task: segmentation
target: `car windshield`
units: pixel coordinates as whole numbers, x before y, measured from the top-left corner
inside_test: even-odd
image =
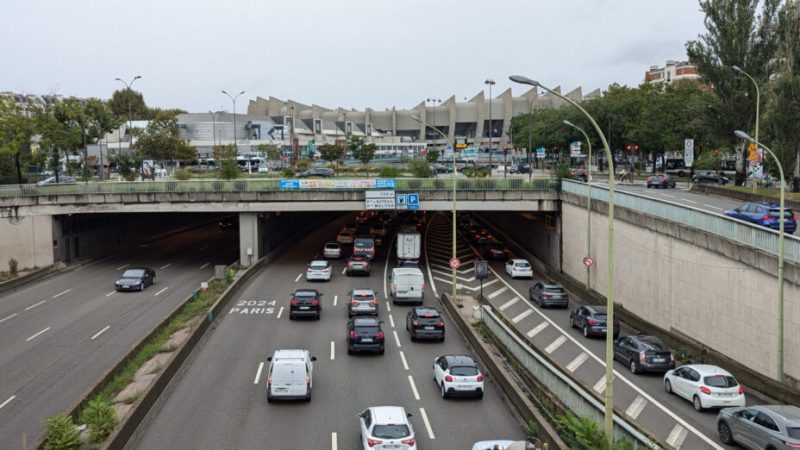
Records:
[[[408,426],[404,425],[375,425],[372,431],[372,435],[377,438],[390,439],[398,439],[407,437],[410,434]]]
[[[144,276],[144,272],[145,273],[143,269],[130,269],[128,270],[127,270],[123,273],[122,277],[129,278],[138,278]]]
[[[792,438],[796,439],[800,439],[800,428],[791,428],[787,427],[787,435]]]
[[[706,376],[704,379],[704,384],[711,387],[722,388],[729,388],[733,387],[738,386],[738,382],[731,376],[721,375],[715,375],[711,376]]]
[[[328,263],[325,261],[313,261],[310,263],[310,267],[314,269],[323,269],[327,267]]]
[[[456,376],[474,376],[478,374],[477,367],[473,366],[454,366],[450,368],[450,374]]]

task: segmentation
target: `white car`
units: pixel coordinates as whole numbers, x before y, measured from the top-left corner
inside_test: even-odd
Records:
[[[528,278],[533,278],[533,273],[532,268],[530,264],[527,260],[523,259],[512,259],[505,263],[505,270],[507,274],[513,278],[521,277]]]
[[[334,242],[329,242],[325,244],[323,252],[323,257],[326,258],[336,259],[341,258],[342,254],[341,249],[341,244]]]
[[[260,165],[259,167],[258,165],[257,173],[269,173],[269,167],[265,165]]]
[[[698,411],[708,408],[737,407],[745,407],[745,396],[743,388],[731,374],[723,369],[713,365],[696,364],[682,366],[666,372],[664,376],[664,388],[669,393],[674,393],[692,402],[694,407]]]
[[[417,449],[415,436],[413,428],[408,419],[414,414],[407,413],[403,407],[395,406],[378,406],[368,408],[359,414],[360,429],[362,446],[363,450],[413,450]]]
[[[314,260],[309,263],[307,267],[306,276],[307,281],[317,280],[326,281],[330,281],[332,272],[332,266],[330,261],[324,260]]]
[[[341,244],[352,244],[354,241],[354,231],[350,231],[349,229],[343,229],[337,236],[337,242]]]
[[[278,399],[292,400],[299,399],[310,401],[313,384],[313,363],[317,358],[311,355],[306,349],[282,349],[274,351],[274,355],[266,359],[270,362],[267,377],[267,398],[268,402]]]
[[[453,395],[459,395],[474,396],[479,398],[483,398],[484,386],[484,378],[478,368],[476,363],[470,356],[464,355],[445,355],[435,359],[433,366],[433,373],[435,382],[440,388],[442,397],[447,398]]]

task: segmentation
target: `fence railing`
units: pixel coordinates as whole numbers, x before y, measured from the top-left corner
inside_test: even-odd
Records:
[[[654,199],[628,192],[615,191],[614,196],[615,206],[626,208],[709,232],[748,246],[754,247],[769,253],[777,255],[778,251],[779,235],[777,231],[762,227],[717,213],[666,201]],[[790,235],[785,235],[784,244],[784,260],[800,263],[800,238]],[[561,191],[583,196],[588,196],[588,184],[568,180],[562,180]],[[607,187],[593,184],[591,191],[593,199],[608,203],[609,192]]]

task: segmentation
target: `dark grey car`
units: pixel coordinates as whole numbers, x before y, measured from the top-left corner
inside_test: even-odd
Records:
[[[565,289],[559,283],[550,283],[538,282],[529,288],[529,298],[543,308],[551,306],[556,306],[562,308],[568,308],[569,302],[569,297]]]
[[[377,296],[374,290],[370,289],[355,289],[349,292],[350,301],[348,305],[348,317],[352,317],[356,315],[378,315],[378,307]]]
[[[800,408],[788,405],[759,405],[750,407],[723,408],[718,414],[718,431],[720,439],[724,444],[730,445],[735,443],[747,449],[759,449],[786,450],[800,448]]]
[[[657,338],[653,336],[640,334],[627,336],[616,339],[613,346],[614,354],[614,358],[628,365],[632,373],[647,372],[665,372],[675,368],[676,364],[674,356],[670,348]]]

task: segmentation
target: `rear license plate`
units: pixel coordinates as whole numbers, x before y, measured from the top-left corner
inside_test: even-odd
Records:
[[[373,341],[373,339],[371,338],[362,338],[362,342],[365,343],[372,343]]]
[[[653,358],[652,361],[654,363],[662,363],[666,362],[665,358]]]
[[[425,326],[424,329],[427,330],[432,330],[435,328],[432,326]]]
[[[308,310],[311,308],[307,306],[302,306],[298,309],[303,310]]]
[[[283,393],[288,392],[288,388],[277,388],[276,387],[275,392]]]
[[[468,385],[457,385],[457,389],[463,390],[467,390],[472,389],[472,386]]]

